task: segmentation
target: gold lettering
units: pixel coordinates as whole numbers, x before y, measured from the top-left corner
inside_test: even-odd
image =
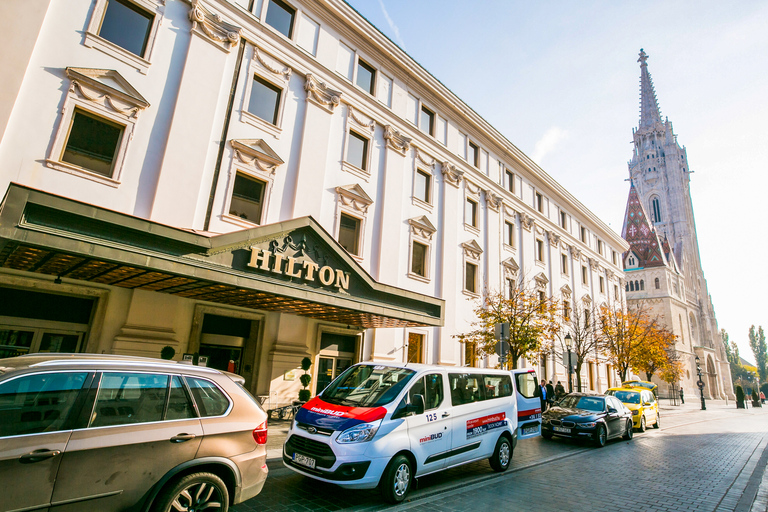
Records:
[[[282,274],[282,265],[283,255],[279,253],[274,253],[275,259],[272,270],[270,270],[274,273]]]
[[[335,286],[342,289],[347,290],[349,286],[349,275],[341,270],[337,269],[336,271],[336,281]]]
[[[304,261],[303,266],[305,273],[304,280],[310,281],[314,281],[314,273],[318,270],[319,266],[315,263],[310,261]]]
[[[292,257],[287,257],[288,262],[287,267],[284,274],[293,277],[301,277],[301,269],[294,270],[294,267],[298,260]]]
[[[271,252],[255,247],[251,247],[251,259],[248,265],[255,268],[259,268],[263,270],[269,270],[269,264]]]
[[[322,284],[327,286],[332,284],[334,280],[334,271],[330,266],[325,266],[320,269],[319,274],[319,278]]]

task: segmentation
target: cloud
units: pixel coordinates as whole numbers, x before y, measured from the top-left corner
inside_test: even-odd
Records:
[[[398,46],[405,51],[407,51],[404,42],[401,37],[399,29],[392,19],[388,13],[384,4],[383,0],[379,0],[379,4],[386,21],[394,36],[394,40]]]
[[[559,144],[562,141],[568,137],[568,132],[556,126],[548,129],[540,139],[536,143],[531,157],[536,163],[540,164],[547,154],[551,153]]]

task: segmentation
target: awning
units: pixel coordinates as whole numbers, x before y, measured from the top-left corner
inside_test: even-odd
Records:
[[[0,267],[76,280],[171,294],[192,299],[261,310],[276,311],[367,328],[378,327],[443,326],[444,300],[377,283],[311,216],[221,235],[215,235],[174,228],[11,183],[0,207]]]

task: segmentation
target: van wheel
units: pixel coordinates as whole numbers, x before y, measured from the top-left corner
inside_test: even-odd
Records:
[[[397,455],[388,465],[384,473],[380,484],[380,488],[383,498],[390,503],[399,503],[404,500],[410,489],[413,479],[413,471],[411,461],[403,455]]]
[[[161,492],[153,508],[153,512],[167,512],[201,510],[215,510],[219,512],[227,512],[229,504],[229,494],[225,483],[215,473],[201,472],[188,475],[172,483]]]
[[[513,452],[511,444],[509,440],[506,436],[501,436],[497,442],[493,455],[489,459],[490,465],[494,471],[499,472],[506,471],[509,467]]]

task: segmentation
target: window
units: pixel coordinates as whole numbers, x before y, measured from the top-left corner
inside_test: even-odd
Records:
[[[617,252],[612,250],[612,262],[615,266],[617,263]]]
[[[465,262],[465,290],[471,293],[477,293],[477,265],[469,262]]]
[[[359,243],[361,222],[360,219],[342,213],[340,217],[338,241],[341,246],[351,254],[355,255],[359,255]]]
[[[368,146],[368,139],[351,130],[348,137],[347,162],[356,167],[363,170],[367,170]]]
[[[164,416],[166,397],[169,384],[169,376],[152,374],[106,372],[102,377],[93,408],[94,413],[91,417],[89,428],[98,427],[163,421]]]
[[[561,273],[567,276],[569,274],[568,269],[568,258],[567,254],[561,254]]]
[[[514,296],[516,288],[515,280],[512,278],[507,278],[506,281],[507,286],[507,291],[508,295],[507,298],[510,299]]]
[[[248,106],[248,111],[259,118],[272,124],[277,125],[279,109],[281,101],[282,89],[270,83],[258,76],[254,75]]]
[[[356,83],[360,88],[372,95],[375,93],[375,82],[376,72],[374,68],[360,59],[358,59]]]
[[[517,388],[519,393],[526,398],[533,398],[540,395],[539,388],[535,372],[529,372],[527,373],[520,373],[516,374]]]
[[[380,102],[388,107],[391,107],[392,93],[393,79],[382,74],[379,74],[378,85],[378,89],[377,98]]]
[[[465,219],[465,223],[473,227],[478,227],[478,218],[477,214],[478,208],[478,204],[474,199],[467,198],[466,202]]]
[[[431,204],[431,174],[425,171],[419,169],[416,173],[414,187],[414,197],[426,203]]]
[[[546,307],[546,296],[545,291],[541,290],[538,292],[539,302],[539,312],[544,312]]]
[[[295,10],[280,0],[269,0],[265,20],[266,24],[270,26],[286,37],[290,39],[292,36],[295,12]]]
[[[98,32],[99,36],[140,57],[144,57],[146,51],[152,25],[154,14],[143,9],[128,0],[108,0],[102,21]]]
[[[513,248],[514,244],[514,223],[507,221],[505,221],[504,226],[505,227],[504,234],[504,244]]]
[[[560,225],[563,229],[567,229],[567,216],[566,212],[561,210],[560,213]]]
[[[543,213],[544,210],[543,195],[537,192],[535,194],[535,206],[538,211],[542,213]]]
[[[618,285],[614,285],[614,298],[618,300],[619,298],[619,289]]]
[[[566,300],[564,301],[563,302],[563,316],[566,321],[570,321],[570,302]]]
[[[420,124],[419,128],[424,132],[430,135],[434,136],[435,114],[429,109],[422,105],[421,109],[420,120]]]
[[[605,283],[604,278],[605,277],[601,276],[599,278],[599,288],[601,293],[604,293],[605,291]]]
[[[442,402],[444,397],[443,384],[443,378],[441,374],[430,374],[414,382],[408,393],[408,403],[412,405],[415,394],[420,394],[424,397],[425,410],[429,410],[436,409]]]
[[[658,277],[654,279],[655,289],[660,289],[660,281]]]
[[[643,291],[644,291],[644,280],[640,280],[640,290]]]
[[[238,172],[236,175],[231,199],[230,203],[229,214],[249,221],[256,224],[261,224],[266,184],[259,180],[254,179],[244,174]]]
[[[506,187],[509,192],[514,194],[515,190],[515,175],[509,170],[505,170],[505,183]]]
[[[423,347],[424,335],[418,333],[408,332],[408,356],[407,363],[423,363]]]
[[[4,382],[0,386],[0,438],[46,432],[54,432],[67,429],[69,416],[72,407],[88,375],[86,372],[67,372],[65,373],[41,373],[23,376]]]
[[[602,255],[603,253],[603,242],[600,240],[598,240],[597,243],[597,249],[598,253]]]
[[[422,277],[427,277],[427,262],[428,246],[418,242],[412,242],[411,267],[411,271],[412,273]]]
[[[200,413],[200,416],[205,417],[220,416],[224,414],[229,407],[230,403],[226,396],[216,385],[209,381],[200,378],[186,377],[189,386]]]
[[[469,161],[474,167],[479,168],[479,147],[471,141],[469,143]]]
[[[543,240],[537,239],[536,242],[536,260],[540,262],[544,262],[544,244]]]
[[[653,221],[655,224],[662,221],[659,197],[654,197],[651,201]]]
[[[586,266],[582,265],[582,284],[584,284],[584,285],[588,284],[588,269]]]
[[[302,48],[314,56],[316,56],[320,25],[304,15],[302,17],[298,32],[297,41],[298,46]]]
[[[74,113],[69,133],[61,159],[62,161],[107,177],[112,177],[114,172],[114,165],[118,148],[119,148],[125,127],[90,113],[77,109]]]
[[[587,243],[587,232],[585,227],[581,226],[580,229],[580,239],[582,243]]]
[[[464,362],[465,366],[473,367],[477,367],[479,357],[478,356],[477,343],[475,342],[465,341],[465,357]]]

